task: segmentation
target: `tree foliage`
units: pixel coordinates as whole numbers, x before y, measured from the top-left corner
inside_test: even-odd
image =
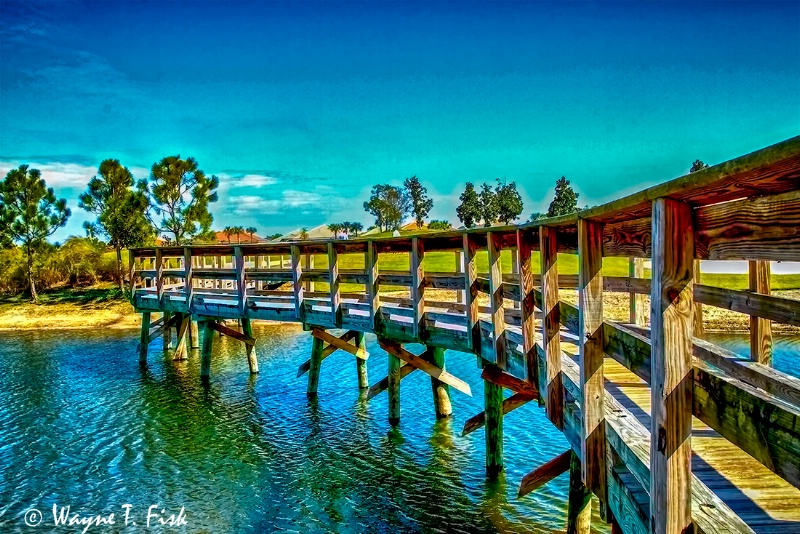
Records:
[[[550,204],[548,209],[547,216],[552,217],[578,212],[577,203],[579,195],[571,187],[569,180],[563,176],[556,181],[554,200]]]
[[[513,221],[517,219],[523,210],[523,203],[520,195],[514,182],[501,181],[499,178],[495,191],[495,201],[496,205],[497,219],[505,224],[509,224]]]
[[[257,228],[252,226],[245,229],[246,233],[250,236],[250,243],[255,242],[255,235],[257,231]]]
[[[709,167],[708,165],[701,160],[697,159],[698,160],[695,160],[691,167],[689,172],[692,173],[702,170]]]
[[[425,220],[433,206],[433,200],[427,196],[427,189],[422,186],[418,178],[415,175],[406,179],[403,184],[410,203],[411,214],[414,216],[417,228],[421,228],[424,224]]]
[[[365,211],[371,214],[375,217],[376,224],[381,231],[399,229],[402,224],[403,219],[409,214],[411,207],[411,203],[409,198],[401,188],[385,184],[379,184],[372,187],[370,199],[363,204]]]
[[[217,188],[220,182],[216,176],[207,177],[203,171],[199,169],[197,162],[194,158],[181,159],[179,155],[166,157],[152,166],[150,180],[150,200],[156,216],[162,217],[160,222],[153,224],[159,231],[172,234],[175,245],[182,245],[209,234],[213,218],[208,208],[209,204],[217,201]]]
[[[481,201],[474,187],[473,183],[467,181],[464,192],[459,197],[461,202],[456,210],[458,218],[466,228],[473,228],[481,217]]]
[[[480,200],[480,212],[484,227],[489,227],[497,220],[499,211],[495,192],[492,189],[490,185],[485,183],[481,185]]]
[[[528,222],[534,222],[538,220],[547,218],[547,216],[545,213],[537,212],[533,212],[530,217],[529,216]]]
[[[444,220],[431,220],[428,226],[429,230],[435,230],[433,231],[444,230],[448,230],[452,228],[451,222]]]
[[[123,288],[122,249],[142,245],[153,236],[153,229],[147,218],[149,204],[146,181],[140,181],[134,190],[134,178],[129,169],[123,166],[115,159],[107,159],[100,163],[97,175],[89,181],[87,189],[79,198],[79,206],[97,217],[95,221],[83,223],[90,237],[105,236],[115,251],[117,263],[117,280],[121,290]]]
[[[47,244],[47,238],[65,224],[71,213],[66,206],[66,199],[57,199],[52,188],[48,188],[38,169],[29,169],[28,165],[22,165],[18,168],[11,170],[0,183],[0,231],[3,235],[2,241],[18,243],[22,246],[26,261],[26,273],[31,300],[37,302],[37,296],[33,273],[33,264],[36,253]]]

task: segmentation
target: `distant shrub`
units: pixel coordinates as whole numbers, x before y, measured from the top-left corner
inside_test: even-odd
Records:
[[[451,222],[444,220],[431,220],[427,227],[431,230],[447,230],[452,228]]]

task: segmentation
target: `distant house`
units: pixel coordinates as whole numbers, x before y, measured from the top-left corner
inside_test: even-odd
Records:
[[[428,224],[424,224],[418,228],[416,223],[417,222],[413,221],[400,227],[400,231],[428,231]]]
[[[222,244],[241,244],[264,243],[268,242],[268,240],[259,236],[256,234],[251,235],[248,233],[236,233],[229,236],[223,231],[216,231],[215,236],[216,242]]]

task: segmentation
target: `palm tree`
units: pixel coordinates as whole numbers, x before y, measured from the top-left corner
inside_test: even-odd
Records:
[[[342,225],[338,223],[332,223],[327,225],[327,229],[332,232],[334,233],[334,239],[337,239],[339,231],[342,230]]]
[[[246,231],[250,236],[251,242],[255,242],[254,236],[257,231],[257,228],[251,226],[246,229]]]
[[[227,238],[229,244],[231,241],[231,237],[235,232],[235,228],[230,226],[224,228],[223,233]]]
[[[308,238],[308,231],[306,227],[303,227],[300,232],[299,236],[301,240],[307,240]]]

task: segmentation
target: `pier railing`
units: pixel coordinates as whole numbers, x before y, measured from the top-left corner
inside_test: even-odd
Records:
[[[249,319],[300,322],[335,350],[347,343],[324,332],[330,329],[375,333],[396,364],[380,391],[388,387],[399,419],[399,380],[417,367],[445,383],[458,384],[433,360],[421,363],[401,346],[410,343],[477,354],[486,388],[486,410],[466,422],[464,434],[486,426],[487,470],[502,469],[502,417],[533,399],[540,399],[551,422],[565,433],[577,462],[565,455],[533,471],[521,484],[521,495],[571,468],[572,482],[599,497],[602,516],[626,532],[682,532],[692,527],[704,532],[744,532],[759,530],[761,523],[744,513],[692,472],[692,418],[729,442],[747,463],[744,453],[772,473],[778,501],[800,503],[800,380],[771,367],[771,322],[800,326],[800,301],[770,295],[769,261],[800,261],[800,136],[782,143],[577,214],[520,225],[421,234],[410,237],[231,245],[198,245],[131,250],[132,303],[141,313],[164,312],[161,328],[179,325],[168,314],[198,319],[212,325],[227,318],[249,321],[240,338],[252,341]],[[750,315],[751,354],[743,357],[703,341],[702,304]],[[750,261],[750,289],[741,291],[699,284],[699,259]],[[620,373],[605,375],[604,370],[620,368],[649,391],[649,417],[636,417],[620,390]],[[604,292],[629,293],[632,319],[626,325],[604,318]],[[602,259],[609,257],[631,257],[631,277],[603,276]],[[446,273],[426,270],[425,254],[452,253],[454,269]],[[559,253],[578,255],[579,275],[559,274]],[[380,270],[381,257],[407,255],[408,270]],[[305,363],[310,388],[324,354]],[[571,491],[577,516],[586,513],[586,499]],[[565,302],[558,292],[578,289],[577,307]],[[643,258],[652,258],[651,278],[643,277]],[[713,455],[713,446],[698,446],[693,452]],[[433,289],[449,290],[445,297],[430,294]],[[650,311],[643,314],[645,296],[650,295]],[[502,388],[515,392],[503,399]]]

